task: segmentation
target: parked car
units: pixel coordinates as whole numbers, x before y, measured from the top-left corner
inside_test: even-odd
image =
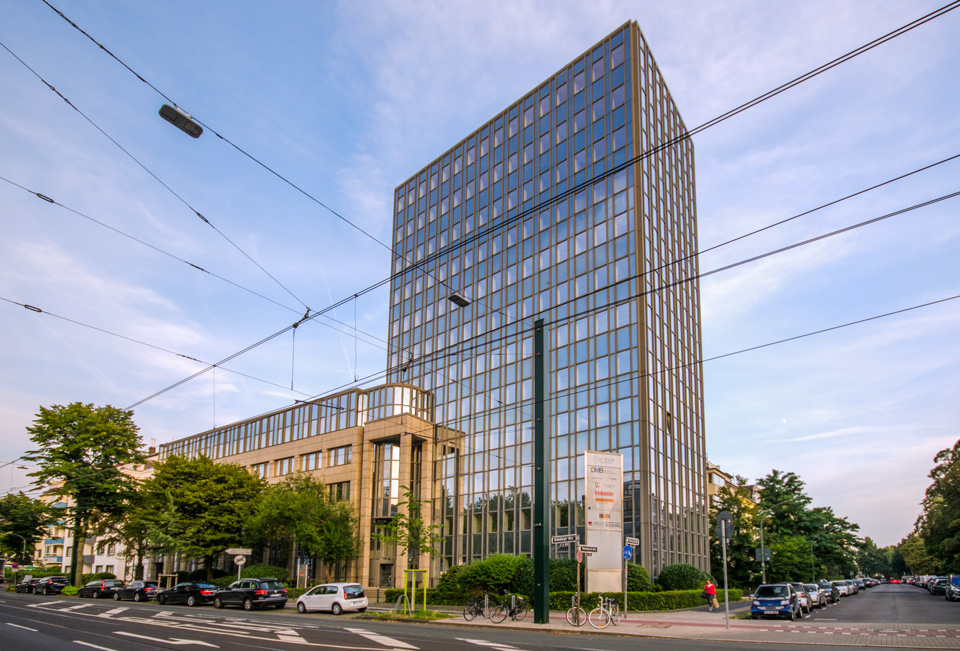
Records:
[[[15,593],[32,593],[34,587],[41,579],[31,578],[29,579],[25,579],[23,580],[15,586]]]
[[[283,583],[274,578],[263,578],[259,579],[243,579],[233,582],[225,589],[218,590],[213,599],[214,606],[219,609],[229,605],[240,606],[249,611],[255,608],[270,606],[279,609],[285,608],[289,593]]]
[[[126,599],[131,599],[136,602],[153,600],[159,591],[157,583],[149,581],[135,580],[115,591],[113,598],[118,601]]]
[[[811,583],[807,584],[804,584],[807,593],[810,599],[811,607],[819,609],[825,607],[827,603],[827,598],[826,593],[822,590],[818,584]]]
[[[849,589],[845,581],[841,580],[835,580],[830,582],[837,588],[839,592],[841,597],[845,597],[850,595]]]
[[[802,615],[798,594],[791,584],[784,583],[782,584],[767,584],[759,586],[755,592],[751,608],[751,619],[758,619],[766,617],[784,617],[792,621]]]
[[[812,608],[810,596],[809,596],[803,583],[799,582],[795,582],[790,584],[797,593],[801,609],[801,614],[811,612]]]
[[[835,584],[835,582],[825,580],[821,580],[818,585],[825,594],[827,603],[837,603],[840,599],[840,590]]]
[[[856,578],[858,579],[853,579],[853,581],[857,586],[858,590],[862,590],[867,588],[868,587],[864,579],[860,578]]]
[[[184,582],[176,585],[169,589],[158,591],[156,595],[157,603],[161,605],[172,604],[185,604],[192,607],[211,603],[219,587],[212,584],[196,582]]]
[[[366,610],[368,603],[363,586],[355,583],[334,583],[332,584],[323,584],[316,586],[298,598],[296,606],[299,613],[318,610],[323,611],[331,611],[335,616],[347,611],[357,611],[362,612]]]
[[[859,590],[859,586],[853,581],[848,579],[843,582],[847,585],[849,594],[854,595],[858,594]]]
[[[90,582],[78,589],[78,597],[107,598],[112,597],[116,590],[124,586],[123,581],[112,579],[98,579]]]
[[[53,576],[40,579],[33,588],[33,593],[43,595],[58,594],[62,593],[64,587],[70,585],[70,581],[68,577],[62,576]]]
[[[950,575],[948,578],[948,582],[945,589],[945,600],[952,601],[960,600],[960,575]]]
[[[949,579],[946,577],[938,577],[931,583],[930,588],[930,595],[946,595],[947,585],[949,583]]]

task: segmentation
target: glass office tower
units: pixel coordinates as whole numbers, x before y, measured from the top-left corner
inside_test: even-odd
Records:
[[[435,423],[458,436],[434,447],[434,516],[444,535],[442,569],[496,553],[529,554],[532,548],[533,322],[541,317],[546,323],[546,430],[550,440],[550,535],[584,532],[584,450],[610,451],[624,454],[624,533],[642,541],[635,557],[655,576],[664,565],[680,561],[708,569],[707,518],[696,215],[693,145],[637,24],[627,23],[437,158],[396,189],[387,381],[413,384],[435,393]]]

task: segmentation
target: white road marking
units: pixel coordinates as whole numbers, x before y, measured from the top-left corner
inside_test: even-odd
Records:
[[[111,617],[118,614],[123,613],[129,609],[124,607],[118,607],[95,616],[100,617]]]
[[[344,630],[361,636],[374,642],[376,642],[395,649],[418,649],[418,647],[409,644],[386,636],[380,635],[364,629],[345,628]]]
[[[26,630],[34,632],[38,632],[38,629],[36,629],[8,622],[7,625]]]
[[[59,609],[55,609],[61,612],[67,612],[74,611],[86,608],[89,606],[86,604],[77,605],[65,608]]]
[[[460,641],[466,642],[477,645],[484,646],[503,651],[518,651],[517,647],[510,646],[505,644],[476,639],[456,638]]]
[[[114,651],[116,650],[101,646],[90,643],[78,640],[74,640],[74,643],[88,647],[100,650],[101,651]]]
[[[219,648],[219,646],[203,641],[182,639],[176,638],[167,640],[145,636],[124,631],[115,631],[114,635],[122,635],[149,641],[154,642],[161,642],[177,646],[194,645],[215,648]]]
[[[63,600],[56,600],[54,601],[46,601],[38,603],[30,604],[26,607],[35,608],[41,608],[49,606],[60,603],[67,603]]]

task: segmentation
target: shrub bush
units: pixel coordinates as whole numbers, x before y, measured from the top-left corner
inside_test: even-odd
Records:
[[[652,587],[649,574],[646,569],[636,563],[627,563],[628,572],[627,583],[627,588],[629,592],[650,592]]]
[[[666,591],[697,590],[702,589],[709,575],[689,564],[683,563],[676,563],[664,567],[658,576],[657,583]]]
[[[494,554],[482,560],[476,561],[464,567],[458,575],[458,584],[463,591],[475,593],[485,590],[497,594],[502,594],[513,589],[514,580],[523,563],[524,557],[506,554]]]
[[[108,572],[99,572],[101,573],[83,574],[81,580],[81,584],[85,584],[95,580],[112,579],[116,578],[115,574]]]
[[[71,586],[67,586],[63,588],[62,593],[64,595],[70,596],[74,596],[78,593],[79,589],[77,586]]]
[[[434,591],[437,603],[448,604],[457,604],[464,603],[464,593],[459,584],[459,579],[462,572],[466,566],[458,565],[454,565],[446,570],[441,576]],[[395,602],[395,598],[389,601]]]
[[[278,566],[262,565],[256,565],[244,566],[241,571],[241,578],[275,578],[280,581],[286,583],[289,577],[286,569]]]

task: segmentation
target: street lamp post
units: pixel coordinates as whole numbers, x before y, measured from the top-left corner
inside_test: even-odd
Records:
[[[762,572],[762,582],[766,584],[765,565],[765,557],[766,557],[763,539],[763,518],[770,514],[766,511],[761,511],[760,522],[760,552]]]
[[[13,532],[9,532],[7,535],[15,536],[19,538],[23,541],[22,546],[22,551],[20,559],[22,566],[25,555],[26,539],[22,536]],[[19,569],[18,567],[17,579],[17,583],[19,583]]]

